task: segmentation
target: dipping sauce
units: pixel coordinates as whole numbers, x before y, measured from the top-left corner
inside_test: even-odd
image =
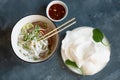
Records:
[[[66,12],[65,8],[61,5],[59,4],[53,4],[50,8],[49,10],[49,14],[51,18],[55,20],[59,20],[63,18],[65,16]]]

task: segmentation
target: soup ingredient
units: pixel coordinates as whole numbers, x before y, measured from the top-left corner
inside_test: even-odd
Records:
[[[82,27],[75,29],[71,31],[67,31],[67,33],[65,37],[62,42],[62,46],[61,49],[62,47],[61,53],[62,51],[62,56],[63,60],[68,67],[73,71],[79,74],[86,75],[92,75],[98,72],[103,69],[108,62],[110,58],[110,46],[106,46],[101,43],[96,42],[96,40],[93,39],[93,35],[96,34],[92,32],[95,30],[96,30],[96,29],[88,27]],[[102,40],[106,44],[108,44],[108,42],[105,36],[103,35],[104,36],[103,39],[102,38],[102,37],[100,37],[102,39],[99,39],[98,41],[101,41]],[[102,35],[100,33],[100,36]],[[98,32],[97,34],[99,34]]]
[[[66,12],[65,13],[65,9],[62,5],[58,4],[54,4],[50,7],[49,12],[49,14],[51,18],[55,20],[59,20],[63,18],[64,17]]]
[[[41,37],[46,33],[47,33],[46,30],[47,32],[47,27],[46,23],[39,21],[38,22],[30,23],[25,24],[25,26],[23,26],[19,35],[18,40],[19,51],[30,59],[37,60],[41,58],[42,58],[46,57],[49,53],[50,49],[48,40],[40,40]]]

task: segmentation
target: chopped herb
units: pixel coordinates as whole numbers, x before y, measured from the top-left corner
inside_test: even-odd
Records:
[[[23,40],[26,41],[28,40],[28,35],[27,34],[23,36]]]
[[[35,33],[39,33],[40,29],[40,26],[39,25],[35,25],[35,30],[34,28]]]
[[[28,36],[30,37],[30,40],[34,40],[35,36],[33,35]]]
[[[27,33],[27,31],[25,31],[31,28],[35,26],[34,25],[30,23],[28,23],[22,27],[21,31],[23,34]]]
[[[39,58],[33,57],[34,60],[39,60]]]
[[[23,44],[23,48],[28,50],[29,48],[27,44]]]

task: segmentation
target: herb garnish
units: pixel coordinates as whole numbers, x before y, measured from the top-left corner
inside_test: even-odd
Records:
[[[98,29],[94,29],[93,32],[93,40],[97,42],[102,42],[103,38],[104,37],[102,32]]]
[[[69,59],[65,61],[65,64],[67,65],[74,66],[72,67],[78,68],[77,64],[75,62],[71,61]]]
[[[68,59],[65,61],[65,63],[66,65],[71,66],[80,71],[81,74],[84,74],[82,68],[79,68],[76,63]]]
[[[100,42],[104,45],[107,46],[109,45],[104,44],[103,41],[104,35],[99,29],[95,28],[93,31],[93,40],[96,42]]]

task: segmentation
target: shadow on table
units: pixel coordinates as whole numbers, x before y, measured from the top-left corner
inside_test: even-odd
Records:
[[[47,5],[43,5],[45,6],[41,6],[38,11],[39,16],[40,15],[47,16],[46,13],[46,11]]]
[[[14,68],[14,67],[19,66],[24,66],[22,62],[20,61],[19,60],[14,53],[14,52],[11,45],[11,34],[12,28],[9,28],[12,26],[1,26],[0,24],[0,75],[2,75],[8,72]]]

